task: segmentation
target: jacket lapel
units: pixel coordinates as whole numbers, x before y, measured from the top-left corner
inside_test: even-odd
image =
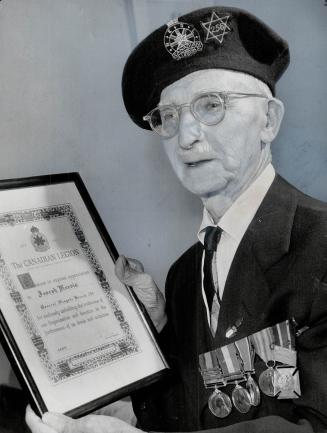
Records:
[[[235,340],[251,334],[267,326],[267,316],[269,300],[272,294],[266,275],[267,271],[284,256],[288,253],[293,222],[297,204],[296,190],[280,177],[277,175],[246,232],[239,246],[232,263],[226,283],[220,313],[216,340],[219,345],[227,344]],[[227,339],[225,335],[228,327],[239,324],[237,331],[233,338]]]

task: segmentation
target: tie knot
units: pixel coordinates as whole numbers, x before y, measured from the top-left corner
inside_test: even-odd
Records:
[[[222,231],[222,229],[218,226],[216,227],[210,226],[206,228],[205,233],[204,242],[204,246],[205,250],[210,251],[216,251],[218,243],[219,243]]]

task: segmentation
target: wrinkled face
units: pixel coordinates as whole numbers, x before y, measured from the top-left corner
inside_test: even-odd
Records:
[[[261,132],[267,121],[266,115],[267,99],[250,97],[248,98],[231,100],[226,110],[225,116],[221,123],[210,126],[204,125],[194,118],[188,106],[182,108],[179,131],[177,135],[171,138],[162,140],[167,155],[177,176],[186,189],[197,195],[204,198],[241,188],[255,173],[261,161]],[[166,87],[161,94],[160,104],[188,104],[197,93],[207,90],[212,90],[264,94],[262,88],[256,79],[248,75],[226,70],[213,69],[194,72]]]

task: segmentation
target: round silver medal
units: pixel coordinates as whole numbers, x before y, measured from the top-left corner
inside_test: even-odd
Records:
[[[238,384],[237,383],[232,393],[232,400],[235,407],[240,413],[246,413],[250,410],[251,406],[251,398],[249,392],[244,388]]]
[[[273,397],[276,395],[276,372],[274,368],[275,364],[275,363],[269,365],[269,360],[267,364],[268,368],[268,369],[262,372],[259,377],[259,385],[261,390],[264,394],[268,396]]]
[[[251,400],[251,404],[254,406],[258,406],[260,403],[261,398],[260,395],[260,391],[259,387],[255,381],[250,375],[247,380],[246,387],[246,388],[249,393]]]
[[[209,408],[213,415],[214,415],[219,418],[224,418],[228,416],[231,412],[232,408],[232,404],[230,399],[228,395],[224,393],[217,389],[216,388],[214,392],[213,393],[209,398],[208,403]]]

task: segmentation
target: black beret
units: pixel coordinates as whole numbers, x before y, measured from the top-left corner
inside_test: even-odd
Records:
[[[139,126],[145,129],[150,129],[148,122],[143,120],[144,116],[158,104],[162,90],[169,85],[183,77],[198,70],[217,68],[227,69],[247,73],[266,83],[274,95],[275,89],[275,84],[289,64],[289,53],[288,44],[267,25],[251,14],[241,9],[215,6],[197,10],[182,16],[160,27],[138,44],[129,57],[124,68],[122,80],[122,87],[123,97],[126,109],[133,121]]]

